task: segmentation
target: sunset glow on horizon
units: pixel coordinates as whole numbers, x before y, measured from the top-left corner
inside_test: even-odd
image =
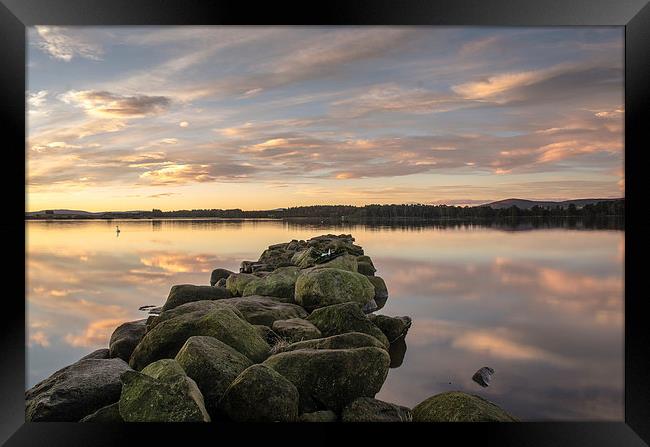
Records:
[[[412,203],[473,205],[513,197],[542,200],[623,197],[624,107],[624,31],[622,27],[526,28],[442,27],[241,27],[226,26],[172,27],[38,27],[28,28],[27,106],[28,138],[26,145],[27,177],[26,210],[75,209],[90,211],[214,208],[269,209],[302,205],[329,204]]]

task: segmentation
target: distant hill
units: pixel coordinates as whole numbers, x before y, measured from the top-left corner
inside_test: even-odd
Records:
[[[567,208],[570,204],[574,204],[577,208],[581,208],[586,205],[595,204],[599,202],[604,202],[621,200],[614,198],[577,199],[562,201],[540,201],[512,198],[501,200],[482,205],[483,206],[488,206],[494,209],[501,209],[508,208],[512,206],[516,206],[520,209],[524,209],[528,210],[537,205],[537,206],[547,208],[562,207]]]
[[[58,209],[53,210],[44,210],[24,213],[27,215],[44,215],[48,214],[63,215],[88,215],[88,216],[102,213],[96,213],[80,210]]]

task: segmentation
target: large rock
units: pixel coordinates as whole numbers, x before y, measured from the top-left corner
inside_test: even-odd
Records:
[[[217,414],[219,402],[230,384],[236,379],[239,374],[253,364],[249,359],[228,345],[213,337],[195,336],[188,339],[176,356],[176,360],[182,367],[189,377],[196,382],[204,397],[207,410],[214,418]]]
[[[496,405],[481,397],[458,391],[447,392],[430,397],[413,408],[413,418],[415,422],[514,422],[518,420]]]
[[[385,335],[390,343],[392,343],[401,337],[404,337],[407,333],[412,323],[411,318],[407,316],[397,317],[393,317],[382,315],[370,314],[372,315],[368,315],[369,320],[373,322]]]
[[[144,335],[146,331],[146,319],[134,321],[125,323],[117,327],[111,336],[109,341],[110,355],[111,359],[116,357],[120,358],[126,362],[128,362],[133,351]]]
[[[211,272],[210,280],[210,284],[211,286],[215,286],[221,279],[226,279],[231,275],[236,273],[222,268],[217,268]]]
[[[274,297],[258,296],[247,296],[245,297],[232,298],[221,301],[224,303],[230,305],[237,309],[249,323],[256,325],[263,325],[271,327],[276,320],[282,320],[294,318],[305,318],[308,314],[305,309],[298,305],[290,303],[286,303]]]
[[[202,396],[195,382],[187,376],[172,374],[163,378],[156,379],[146,374],[133,371],[126,371],[121,378],[123,384],[119,404],[119,413],[126,422],[209,422],[210,418],[205,408]]]
[[[367,278],[373,285],[375,290],[374,299],[377,306],[377,310],[383,308],[388,298],[388,292],[387,287],[384,280],[380,277],[376,276],[368,276]]]
[[[341,416],[342,422],[411,422],[413,417],[409,408],[367,397],[362,397],[355,400],[343,409]]]
[[[259,364],[251,366],[241,373],[229,386],[221,402],[221,407],[227,416],[231,419],[238,422],[291,422],[296,420],[298,415],[299,395],[297,388],[287,379],[266,365]]]
[[[290,343],[320,338],[322,335],[319,329],[307,320],[298,318],[291,318],[293,319],[281,320],[277,320],[273,323],[272,330]]]
[[[292,258],[295,252],[286,249],[287,244],[276,244],[275,246],[271,246],[266,250],[262,254],[258,259],[258,263],[266,265],[269,270],[274,270],[282,267],[293,266]]]
[[[308,340],[297,342],[278,348],[276,352],[284,352],[293,351],[301,349],[347,349],[365,347],[373,347],[384,348],[384,345],[374,337],[363,333],[355,332],[346,333],[323,338]]]
[[[232,297],[226,288],[207,286],[190,285],[185,284],[183,285],[176,285],[172,286],[167,299],[163,307],[163,311],[172,309],[186,303],[205,300],[217,300]]]
[[[146,366],[141,372],[146,375],[155,379],[166,381],[173,381],[177,378],[186,376],[185,370],[183,368],[175,359],[161,359]]]
[[[244,288],[242,294],[244,296],[258,295],[259,296],[269,296],[283,298],[289,301],[294,301],[295,286],[296,280],[301,273],[299,267],[282,267],[275,270],[271,273],[261,278],[248,282]]]
[[[374,285],[363,275],[345,270],[330,268],[321,268],[307,272],[298,277],[295,287],[295,301],[305,308],[311,310],[329,305],[350,302],[356,302],[363,305],[373,299],[375,292]]]
[[[132,354],[130,364],[133,369],[140,370],[150,363],[160,359],[174,358],[178,352],[188,339],[193,336],[206,336],[215,337],[238,351],[255,362],[262,362],[268,355],[270,347],[262,338],[252,325],[238,316],[232,306],[226,305],[219,305],[205,313],[195,312],[183,313],[158,323],[145,335]]]
[[[407,346],[405,341],[405,337],[401,337],[396,340],[390,344],[388,351],[391,361],[390,368],[396,368],[401,366],[404,360],[407,349]]]
[[[352,332],[361,332],[372,336],[378,339],[387,350],[389,344],[388,340],[381,330],[371,322],[358,305],[354,303],[344,303],[325,307],[314,310],[307,319],[317,327],[324,336],[329,336]]]
[[[234,273],[227,278],[226,283],[226,288],[232,296],[242,296],[244,290],[246,286],[249,282],[254,281],[259,279],[258,277],[252,274],[248,273]]]
[[[280,336],[273,331],[270,327],[263,325],[253,325],[263,339],[268,343],[271,347],[277,343],[284,340]]]
[[[96,350],[84,356],[80,359],[78,360],[95,359],[107,359],[111,358],[110,353],[110,349],[106,348],[102,348],[97,350]]]
[[[362,396],[373,397],[379,391],[387,376],[390,360],[388,354],[384,349],[373,347],[364,348],[329,350],[298,350],[277,354],[268,358],[264,363],[292,382],[297,388],[300,394],[300,413],[310,412],[322,409],[327,409],[338,412],[355,399]]]
[[[119,412],[119,405],[117,401],[116,403],[103,407],[91,414],[81,419],[79,422],[104,423],[119,423],[124,421]]]
[[[224,299],[225,300],[205,300],[192,302],[181,305],[173,309],[165,311],[155,318],[147,322],[148,331],[152,330],[156,325],[163,322],[177,317],[181,315],[190,315],[191,313],[192,318],[197,319],[218,308],[228,308],[234,311],[240,318],[245,319],[242,313]]]
[[[121,386],[120,375],[131,368],[121,359],[83,359],[58,371],[46,379],[25,392],[26,404],[26,421],[66,421],[75,422],[105,406],[115,403],[119,399]]]

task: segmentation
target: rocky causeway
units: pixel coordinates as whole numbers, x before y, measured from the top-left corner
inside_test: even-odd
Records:
[[[143,306],[149,313],[148,318],[122,324],[115,329],[107,346],[56,372],[26,392],[26,421],[130,422],[440,422],[517,421],[515,417],[480,396],[454,391],[428,397],[412,409],[375,399],[391,368],[402,364],[408,330],[414,322],[410,316],[389,316],[378,313],[388,300],[388,288],[374,264],[351,235],[326,235],[270,245],[256,261],[242,261],[239,273],[217,267],[211,274],[208,285],[173,285],[163,306]]]

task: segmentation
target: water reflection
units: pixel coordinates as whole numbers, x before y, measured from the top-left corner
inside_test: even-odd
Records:
[[[604,230],[588,230],[583,224],[547,225],[525,232],[526,225],[489,227],[473,224],[416,225],[407,227],[342,223],[221,220],[166,220],[161,221],[72,221],[27,223],[28,387],[95,348],[105,347],[113,329],[122,322],[142,318],[139,306],[163,303],[172,284],[183,283],[208,284],[210,271],[217,266],[235,270],[242,259],[254,259],[269,244],[294,239],[306,239],[322,233],[352,233],[372,258],[389,289],[390,298],[381,313],[414,317],[406,342],[391,346],[391,369],[385,386],[376,397],[411,407],[432,394],[458,388],[485,396],[525,420],[600,419],[623,420],[623,262],[624,233],[606,225]],[[483,389],[471,380],[472,373],[485,364],[496,369],[490,387]],[[115,238],[115,225],[123,231]]]

